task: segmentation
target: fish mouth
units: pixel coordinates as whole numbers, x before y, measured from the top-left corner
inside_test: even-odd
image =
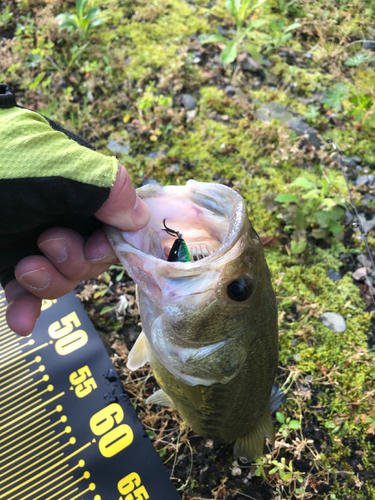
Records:
[[[203,265],[207,266],[223,256],[234,246],[239,239],[244,220],[247,219],[247,209],[241,196],[233,190],[223,185],[198,182],[190,179],[185,186],[163,186],[151,184],[137,189],[138,196],[149,206],[151,214],[150,220],[146,227],[136,232],[121,232],[107,228],[107,234],[116,247],[116,243],[122,245],[127,244],[143,253],[150,261],[154,258],[164,261],[163,266],[168,265],[171,275],[173,269],[186,271],[188,276],[195,273],[187,272]],[[191,258],[191,262],[168,262],[168,257],[176,237],[165,231],[164,220],[166,226],[181,234],[182,238],[186,242]]]

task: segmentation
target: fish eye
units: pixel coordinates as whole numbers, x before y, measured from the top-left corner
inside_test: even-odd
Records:
[[[240,278],[235,280],[228,284],[227,288],[228,296],[233,300],[238,302],[242,302],[248,299],[252,294],[254,289],[254,285],[253,281],[247,278]]]

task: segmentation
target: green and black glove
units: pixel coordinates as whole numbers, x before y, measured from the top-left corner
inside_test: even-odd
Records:
[[[118,160],[114,157],[107,157],[97,152],[90,144],[42,115],[17,105],[14,95],[6,84],[0,84],[0,280],[3,287],[14,277],[14,267],[24,257],[41,253],[37,246],[37,239],[41,232],[50,227],[60,226],[73,229],[84,235],[89,235],[102,224],[92,215],[106,202],[115,181],[118,169]]]

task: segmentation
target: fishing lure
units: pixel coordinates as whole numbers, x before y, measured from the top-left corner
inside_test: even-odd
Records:
[[[165,223],[166,219],[164,219],[163,222],[164,227],[163,232],[164,231],[171,236],[177,236],[177,238],[174,242],[170,252],[167,260],[170,262],[192,262],[192,259],[190,255],[189,250],[186,243],[183,239],[183,237],[181,233],[172,229],[168,228]]]

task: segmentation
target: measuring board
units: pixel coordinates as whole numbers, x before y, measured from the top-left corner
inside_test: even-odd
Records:
[[[6,303],[4,293],[0,287],[0,500],[180,500],[180,496],[169,479],[162,463],[144,431],[112,365],[103,344],[74,292],[57,300],[44,301],[41,315],[32,334],[27,337],[20,337],[9,329],[5,320]]]

